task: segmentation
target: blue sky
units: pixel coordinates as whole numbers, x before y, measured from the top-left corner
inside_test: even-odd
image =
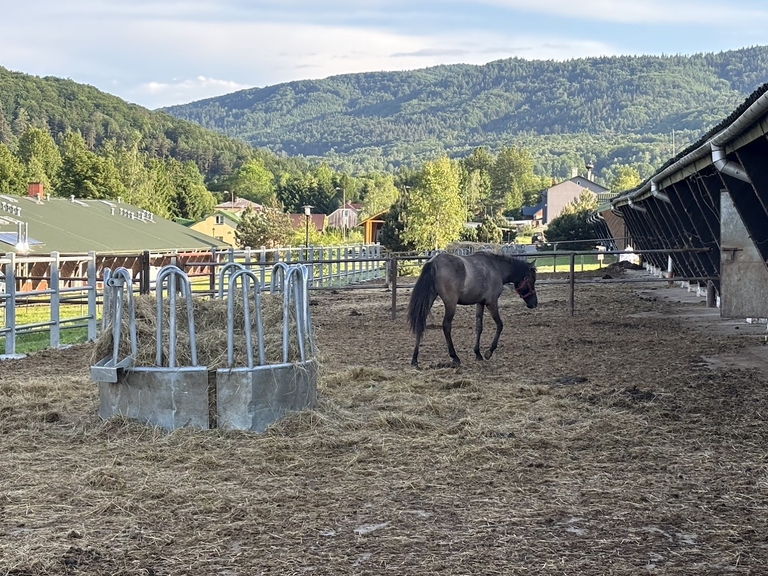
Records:
[[[179,0],[172,2],[144,0],[0,0],[0,66],[30,74],[68,77],[150,108],[182,103],[253,87],[261,87],[288,81],[367,71],[416,69],[441,64],[463,63],[478,64],[515,56],[528,59],[566,59],[606,55],[717,52],[768,43],[768,1],[748,0],[732,3],[721,0],[357,0],[316,1],[308,0]]]

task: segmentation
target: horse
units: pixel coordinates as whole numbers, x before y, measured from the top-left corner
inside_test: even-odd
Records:
[[[476,305],[475,343],[474,350],[477,360],[484,359],[480,353],[480,336],[482,332],[484,308],[488,309],[496,325],[496,332],[490,347],[484,357],[489,360],[497,347],[503,325],[498,308],[498,300],[505,284],[511,284],[529,308],[534,309],[538,303],[535,287],[536,271],[535,265],[515,257],[487,252],[477,252],[467,256],[440,253],[431,258],[423,267],[410,298],[407,315],[410,328],[416,339],[411,365],[418,366],[419,345],[426,327],[426,319],[437,296],[443,301],[445,310],[442,326],[449,353],[454,366],[459,366],[461,362],[455,350],[451,336],[452,322],[457,305]]]

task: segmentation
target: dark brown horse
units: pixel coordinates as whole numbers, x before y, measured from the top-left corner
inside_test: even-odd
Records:
[[[477,360],[483,360],[480,351],[480,337],[482,330],[484,307],[488,309],[496,325],[496,333],[489,349],[484,356],[489,360],[497,346],[503,324],[499,314],[498,301],[505,284],[513,284],[516,290],[529,308],[535,308],[538,302],[535,290],[536,270],[533,264],[514,257],[486,252],[477,252],[468,256],[441,253],[435,256],[425,264],[413,290],[408,309],[408,319],[411,331],[417,336],[411,364],[417,367],[419,347],[426,325],[426,319],[435,300],[438,296],[443,300],[445,311],[442,326],[448,349],[454,365],[460,365],[451,337],[451,328],[457,305],[476,305],[476,336],[474,350]]]

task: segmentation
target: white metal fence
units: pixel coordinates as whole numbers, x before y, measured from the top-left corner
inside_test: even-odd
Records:
[[[278,262],[306,264],[311,288],[326,288],[363,282],[384,277],[386,267],[380,244],[357,244],[338,246],[288,247],[197,252],[192,259],[187,253],[172,252],[125,255],[99,255],[94,252],[75,255],[64,255],[54,252],[49,255],[21,256],[10,253],[0,256],[0,352],[13,357],[18,351],[18,337],[28,334],[49,333],[48,344],[52,347],[60,347],[62,330],[77,328],[85,329],[87,340],[96,339],[98,328],[97,319],[103,294],[104,269],[132,262],[133,290],[147,292],[154,287],[157,271],[165,264],[172,263],[186,269],[195,293],[213,295],[219,290],[219,268],[230,262],[238,262],[253,270],[263,288],[269,287],[273,265]]]

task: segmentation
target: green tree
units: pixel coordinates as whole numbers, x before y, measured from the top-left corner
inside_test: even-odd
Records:
[[[426,162],[422,168],[419,186],[412,190],[409,196],[405,218],[404,240],[412,243],[420,250],[441,248],[458,238],[466,217],[465,207],[459,192],[459,170],[457,165],[445,155],[435,160]]]
[[[641,179],[638,170],[632,166],[623,165],[616,168],[616,174],[610,182],[609,187],[611,192],[617,194],[621,192],[635,188],[641,183]]]
[[[226,184],[229,190],[234,193],[235,197],[241,197],[260,204],[271,204],[276,200],[275,191],[275,179],[273,174],[265,166],[263,160],[258,158],[249,160],[242,164],[228,180]]]
[[[284,245],[291,239],[294,233],[291,223],[290,216],[274,206],[265,206],[262,210],[256,211],[248,209],[244,212],[235,232],[236,240],[239,246],[244,247],[248,246],[256,248],[263,246],[267,248],[273,248]]]
[[[486,217],[482,221],[480,225],[477,229],[477,241],[480,242],[497,244],[501,242],[503,234],[501,229],[492,217]]]
[[[533,160],[530,153],[523,148],[511,147],[503,147],[497,156],[491,171],[491,206],[495,214],[506,210],[519,211],[526,199],[531,200],[530,195],[540,189],[541,179],[533,173]]]
[[[0,194],[17,195],[21,195],[25,194],[26,186],[25,170],[21,163],[10,151],[5,143],[0,142]]]
[[[45,183],[47,188],[55,188],[57,184],[56,180],[57,174],[62,162],[59,150],[49,132],[35,127],[27,127],[21,135],[18,143],[17,156],[25,166],[30,177]],[[38,172],[42,168],[43,174],[33,174],[32,172]],[[38,161],[33,166],[34,159]]]
[[[62,143],[61,165],[57,175],[57,194],[64,196],[73,196],[81,198],[114,198],[125,195],[125,188],[120,180],[118,172],[110,158],[100,156],[88,150],[82,135],[78,132],[67,132]]]
[[[407,200],[407,195],[401,195],[390,208],[388,212],[384,215],[383,221],[384,221],[379,238],[382,245],[392,252],[404,252],[416,250],[414,243],[406,239],[404,235]]]
[[[563,207],[561,214],[572,214],[591,211],[596,209],[598,205],[597,197],[595,193],[587,189],[582,189],[578,197]]]
[[[194,220],[198,220],[212,211],[216,203],[215,197],[205,186],[202,175],[194,161],[179,162],[170,158],[167,166],[174,188],[171,211],[174,217]]]
[[[593,226],[587,222],[588,211],[584,210],[576,212],[571,212],[563,213],[548,224],[546,231],[547,243],[569,242],[561,248],[568,250],[589,250],[594,249],[595,243]],[[577,242],[577,241],[593,240],[590,242]]]
[[[375,174],[362,179],[362,192],[363,198],[361,210],[358,218],[363,219],[371,216],[389,208],[395,202],[399,195],[399,192],[395,186],[393,175],[379,175]]]

